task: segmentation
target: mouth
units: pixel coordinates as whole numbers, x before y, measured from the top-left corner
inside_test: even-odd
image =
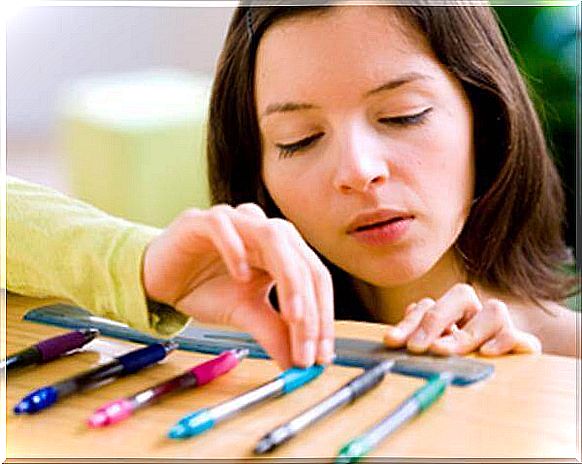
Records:
[[[414,215],[403,211],[391,210],[379,210],[373,212],[360,214],[351,222],[347,229],[347,233],[351,234],[368,231],[392,225],[405,220],[414,219]]]
[[[351,231],[351,233],[358,232],[362,232],[389,225],[405,219],[411,218],[411,216],[407,217],[403,216],[396,216],[398,217],[390,218],[391,219],[376,222],[360,226],[357,227]]]
[[[407,234],[416,216],[405,212],[390,210],[381,210],[374,212],[361,214],[351,223],[347,230],[348,235],[360,242],[367,245],[376,246],[381,246],[393,244],[402,240]]]

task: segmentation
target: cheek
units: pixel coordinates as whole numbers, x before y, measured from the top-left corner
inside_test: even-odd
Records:
[[[317,180],[307,171],[302,172],[295,169],[287,169],[282,166],[286,162],[270,161],[265,161],[263,171],[263,179],[266,187],[271,197],[286,218],[301,228],[303,224],[308,223],[314,216],[314,210],[320,202],[317,198],[317,190],[312,187],[317,184]]]

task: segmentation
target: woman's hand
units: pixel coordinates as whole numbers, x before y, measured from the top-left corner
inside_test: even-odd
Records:
[[[506,304],[497,299],[480,300],[472,286],[465,284],[456,284],[437,301],[428,297],[408,306],[403,319],[395,326],[390,326],[385,334],[384,343],[391,348],[405,347],[410,351],[417,353],[428,351],[439,355],[465,354],[478,350],[481,355],[493,356],[509,353],[541,353],[541,342],[533,335],[519,330],[514,327]]]
[[[260,207],[254,204],[244,204],[235,208],[225,205],[214,206],[208,210],[189,210],[182,214],[159,236],[151,242],[145,252],[143,274],[144,288],[149,298],[168,304],[204,323],[213,323],[233,326],[250,333],[283,369],[292,365],[309,366],[315,362],[328,363],[332,361],[334,348],[333,288],[330,274],[313,251],[307,245],[291,223],[281,219],[268,219]],[[276,312],[269,301],[268,293],[276,285],[280,312]]]

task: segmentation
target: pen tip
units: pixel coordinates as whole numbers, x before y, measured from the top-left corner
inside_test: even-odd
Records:
[[[98,428],[107,425],[108,419],[107,415],[105,413],[101,412],[97,412],[94,414],[88,419],[87,424],[90,428]]]
[[[181,424],[177,424],[172,427],[168,433],[168,437],[172,439],[180,439],[187,438],[188,434],[188,428]]]
[[[25,414],[31,412],[31,406],[30,402],[26,401],[21,401],[15,406],[13,410],[14,414],[18,415]]]
[[[270,440],[266,439],[261,439],[257,444],[255,447],[254,452],[256,454],[264,454],[272,450],[273,446],[272,442]]]

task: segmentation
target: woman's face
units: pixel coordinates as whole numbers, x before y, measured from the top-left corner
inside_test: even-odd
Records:
[[[468,215],[474,186],[471,106],[459,82],[438,61],[424,38],[386,7],[336,7],[320,15],[303,15],[277,23],[265,33],[258,48],[255,87],[263,157],[263,178],[270,195],[287,219],[293,222],[308,242],[332,262],[356,277],[374,285],[386,287],[406,284],[425,274],[451,249]]]

